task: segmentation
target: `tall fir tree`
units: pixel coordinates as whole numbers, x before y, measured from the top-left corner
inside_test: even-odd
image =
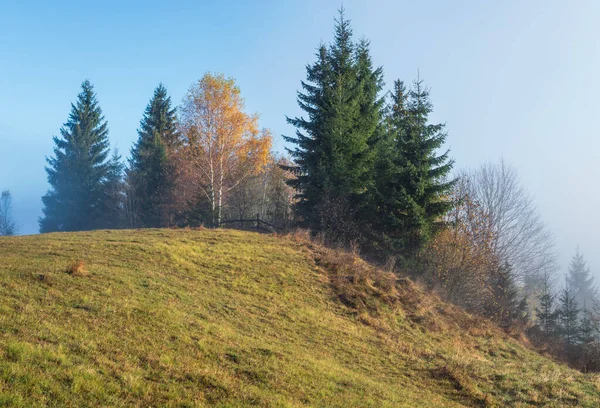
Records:
[[[333,239],[345,240],[355,238],[359,233],[356,223],[372,174],[374,151],[373,146],[380,121],[381,101],[379,93],[383,85],[381,69],[372,67],[368,42],[363,40],[357,44],[353,43],[351,25],[340,10],[340,18],[336,20],[334,41],[329,47],[321,46],[317,56],[317,62],[307,68],[307,81],[302,83],[304,92],[298,94],[298,103],[308,117],[288,118],[288,122],[297,128],[296,137],[284,137],[289,142],[297,146],[289,151],[297,166],[295,170],[298,177],[289,183],[299,190],[297,210],[307,227],[328,232]]]
[[[171,225],[173,208],[173,191],[175,183],[175,170],[170,157],[172,152],[180,145],[181,141],[177,128],[176,109],[171,107],[171,100],[165,87],[161,84],[155,89],[154,94],[145,111],[138,132],[138,139],[131,152],[130,167],[127,173],[128,182],[131,186],[131,192],[133,196],[129,201],[133,203],[137,226],[144,227],[166,227]]]
[[[304,225],[314,228],[319,224],[317,216],[314,211],[325,186],[325,172],[321,162],[325,160],[326,151],[325,146],[326,124],[327,114],[329,107],[329,97],[332,72],[330,66],[326,45],[320,45],[317,55],[317,61],[312,65],[307,65],[307,81],[300,82],[305,93],[298,92],[297,98],[300,108],[306,112],[307,117],[286,118],[289,123],[296,127],[296,137],[283,136],[285,140],[297,146],[293,149],[287,149],[294,161],[294,166],[284,166],[284,168],[295,173],[295,177],[288,181],[289,185],[297,190],[295,210],[297,214],[303,221]]]
[[[68,121],[60,130],[61,136],[53,138],[55,144],[54,157],[48,158],[46,170],[51,188],[43,198],[43,217],[39,219],[40,232],[89,230],[99,227],[102,219],[101,213],[104,196],[104,183],[109,171],[107,160],[109,152],[108,127],[98,103],[96,95],[90,82],[86,80],[82,84],[76,103],[72,105]]]
[[[402,248],[402,242],[403,226],[401,222],[401,216],[404,210],[400,204],[399,198],[403,196],[399,179],[399,160],[397,147],[405,129],[406,112],[408,94],[403,81],[396,80],[390,95],[390,101],[385,108],[382,126],[381,138],[377,145],[375,161],[373,182],[370,186],[369,196],[370,200],[370,233],[375,249],[379,249],[384,252],[390,252],[395,253]]]
[[[449,151],[438,154],[446,139],[444,124],[429,124],[429,115],[433,110],[428,91],[421,80],[416,80],[411,90],[407,91],[402,81],[395,81],[391,96],[391,103],[386,113],[383,148],[379,149],[375,169],[375,179],[372,192],[374,224],[380,232],[380,238],[385,250],[398,251],[406,256],[414,255],[433,235],[441,223],[441,217],[451,209],[453,204],[450,195],[455,181],[447,179],[454,163],[449,158]]]
[[[582,254],[580,253],[578,248],[576,253],[572,259],[569,268],[568,274],[566,280],[569,286],[573,290],[573,295],[577,302],[579,308],[590,307],[598,301],[598,292],[592,275]]]
[[[436,152],[442,147],[447,137],[444,124],[429,124],[429,116],[433,110],[428,91],[425,87],[422,80],[418,79],[414,83],[409,95],[406,119],[404,123],[405,128],[398,142],[399,181],[401,194],[400,201],[404,211],[398,215],[405,231],[404,244],[409,253],[417,250],[430,239],[436,228],[440,223],[440,218],[450,210],[453,204],[449,196],[455,182],[446,180],[453,166],[453,161],[449,159],[449,150],[439,155]]]

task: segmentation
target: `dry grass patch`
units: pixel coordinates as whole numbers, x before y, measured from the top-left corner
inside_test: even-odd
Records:
[[[76,260],[69,264],[69,265],[66,270],[67,273],[73,276],[78,277],[84,277],[89,276],[89,274],[85,267],[85,264],[83,260]]]
[[[586,376],[557,364],[522,346],[519,342],[422,290],[416,283],[396,277],[361,260],[354,252],[331,251],[311,242],[304,232],[286,238],[247,232],[208,230],[183,230],[103,231],[5,238],[0,249],[0,407],[59,406],[161,406],[364,407],[449,407],[480,406],[491,401],[498,406],[596,406],[600,396],[596,377]],[[89,279],[76,279],[71,276],[81,273],[92,265],[93,273]],[[72,268],[71,259],[86,260]]]

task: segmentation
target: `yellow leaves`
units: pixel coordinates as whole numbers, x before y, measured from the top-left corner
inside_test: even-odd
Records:
[[[214,205],[220,206],[224,194],[237,186],[244,180],[261,172],[267,163],[273,138],[268,130],[260,130],[257,116],[248,114],[244,111],[245,103],[234,80],[219,74],[215,75],[208,73],[196,83],[191,86],[183,102],[181,110],[181,130],[184,140],[184,146],[181,151],[182,164],[189,167],[187,172],[195,184]]]

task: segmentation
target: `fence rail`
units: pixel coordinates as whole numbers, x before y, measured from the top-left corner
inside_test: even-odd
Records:
[[[281,232],[282,228],[274,225],[266,221],[260,219],[260,214],[257,214],[256,219],[244,219],[228,220],[224,220],[219,223],[219,226],[230,224],[239,223],[243,227],[245,223],[252,226],[258,230],[268,232]]]

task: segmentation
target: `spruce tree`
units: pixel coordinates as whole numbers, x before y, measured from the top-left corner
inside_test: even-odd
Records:
[[[102,218],[100,228],[113,229],[124,228],[126,223],[125,202],[124,165],[122,158],[117,149],[115,149],[108,164],[108,171],[104,183],[104,194],[102,204],[102,210],[101,214]]]
[[[579,337],[579,316],[580,310],[572,290],[567,283],[559,295],[559,308],[560,328],[562,337],[569,351],[571,346],[575,345]]]
[[[305,93],[298,92],[298,103],[301,109],[306,112],[307,117],[286,118],[288,122],[297,128],[295,137],[284,136],[285,140],[297,146],[293,149],[286,149],[294,160],[294,165],[283,168],[294,172],[296,177],[289,180],[288,184],[297,190],[295,210],[298,216],[302,219],[305,226],[316,229],[319,223],[315,208],[324,190],[326,173],[322,164],[326,159],[326,151],[325,147],[327,115],[329,108],[329,97],[332,72],[330,66],[326,45],[321,45],[318,50],[316,62],[312,65],[307,66],[307,81],[300,82]]]
[[[380,149],[376,162],[374,187],[372,193],[376,219],[374,223],[381,232],[381,239],[388,250],[398,251],[408,256],[414,255],[433,235],[441,223],[441,217],[449,211],[453,205],[450,196],[455,180],[446,180],[453,166],[453,161],[449,159],[449,150],[441,154],[436,153],[444,144],[446,135],[443,124],[429,124],[429,116],[433,109],[428,92],[421,80],[416,80],[411,91],[407,91],[402,81],[396,81],[391,96],[391,105],[387,111],[385,122],[385,142],[387,148]]]
[[[594,278],[591,273],[581,253],[580,253],[578,248],[576,253],[572,259],[569,267],[569,271],[566,280],[570,288],[572,288],[573,294],[578,304],[579,308],[582,308],[586,305],[593,305],[598,299],[598,292],[594,282]]]
[[[397,146],[398,140],[403,137],[404,125],[406,118],[407,91],[403,82],[397,79],[390,94],[391,102],[385,107],[381,133],[381,137],[377,144],[373,178],[369,193],[370,225],[371,238],[374,246],[382,252],[390,252],[395,253],[402,248],[403,227],[401,219],[403,209],[400,205],[399,197],[402,195],[398,169],[399,162]]]
[[[287,141],[296,145],[295,149],[288,150],[298,166],[294,169],[299,177],[289,184],[299,189],[297,211],[308,227],[329,232],[336,239],[345,240],[355,238],[359,233],[356,223],[372,174],[374,151],[373,147],[380,119],[381,101],[378,95],[382,87],[381,69],[374,69],[370,58],[368,42],[362,40],[357,46],[352,39],[352,31],[349,22],[340,10],[340,18],[336,21],[334,42],[328,47],[320,46],[316,63],[307,67],[307,81],[302,83],[304,92],[298,94],[298,103],[308,117],[288,118],[288,122],[297,128],[296,137],[284,137]]]
[[[518,289],[515,280],[513,270],[509,264],[505,264],[496,271],[490,278],[490,285],[492,297],[492,302],[488,307],[488,314],[492,317],[499,323],[501,327],[509,327],[515,323],[524,319],[526,311],[526,299],[519,300],[518,295]]]
[[[556,295],[552,294],[551,282],[549,274],[545,272],[542,284],[541,291],[539,295],[539,305],[536,309],[536,314],[538,321],[538,326],[546,336],[550,336],[556,333],[558,326],[558,312],[555,308],[554,304]]]
[[[93,87],[87,79],[82,84],[76,103],[72,104],[69,119],[60,130],[61,136],[53,138],[55,144],[54,157],[47,158],[47,168],[48,180],[51,187],[47,194],[42,198],[44,216],[39,220],[40,232],[90,230],[98,227],[101,219],[102,203],[104,196],[104,183],[109,171],[107,160],[109,152],[108,127],[98,103]]]
[[[594,325],[594,317],[591,311],[584,307],[581,313],[581,319],[579,323],[579,327],[578,340],[581,345],[587,347],[591,346],[596,340],[596,331]]]
[[[453,161],[449,159],[449,150],[437,156],[437,151],[442,147],[446,139],[445,124],[429,124],[429,116],[433,109],[429,93],[419,78],[414,83],[409,95],[405,125],[403,136],[398,141],[400,175],[399,179],[403,196],[401,197],[406,213],[401,215],[403,227],[407,233],[405,239],[405,245],[409,251],[418,249],[431,238],[439,221],[440,217],[448,212],[453,205],[449,196],[455,181],[445,181],[453,166]]]
[[[171,107],[171,100],[165,87],[161,84],[155,89],[154,94],[145,111],[138,132],[138,139],[131,152],[130,167],[128,174],[128,181],[132,188],[133,196],[130,201],[134,203],[136,215],[140,227],[168,227],[171,223],[173,192],[175,181],[175,174],[170,155],[179,145],[181,140],[177,129],[176,114],[175,109]]]

